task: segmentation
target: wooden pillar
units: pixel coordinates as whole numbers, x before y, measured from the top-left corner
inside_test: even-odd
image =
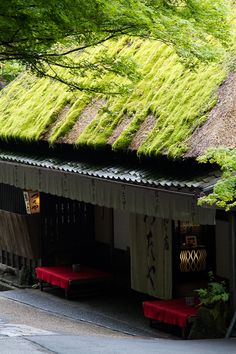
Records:
[[[236,212],[231,211],[229,215],[230,229],[229,227],[230,233],[230,244],[229,242],[230,249],[229,253],[230,257],[230,302],[232,310],[236,310]]]
[[[110,258],[111,270],[114,271],[114,209],[112,209],[111,214],[111,219],[112,217],[111,224],[110,241]]]

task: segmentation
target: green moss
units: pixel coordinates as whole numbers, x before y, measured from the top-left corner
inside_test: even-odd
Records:
[[[90,95],[86,94],[82,94],[80,98],[75,101],[73,105],[71,101],[72,106],[71,106],[69,111],[61,121],[54,127],[53,132],[50,138],[50,143],[54,143],[59,137],[62,137],[66,135],[73,127],[75,123],[79,117],[81,112],[86,106],[90,101],[91,99]]]
[[[53,90],[51,90],[52,82],[47,79],[37,79],[30,75],[25,74],[11,84],[9,89],[1,91],[0,102],[1,102],[0,111],[0,135],[4,138],[12,137],[24,140],[37,140],[52,122],[53,123],[59,113],[66,105],[69,99],[67,92],[60,92],[60,83],[53,83]]]
[[[217,64],[199,67],[197,71],[193,72],[184,68],[173,51],[166,46],[162,45],[156,50],[150,61],[150,69],[139,84],[127,103],[127,107],[128,113],[132,114],[132,121],[115,142],[113,148],[117,150],[124,150],[128,148],[140,126],[147,116],[147,112],[151,112],[156,118],[156,124],[144,143],[139,147],[138,154],[143,155],[154,155],[166,153],[173,157],[179,156],[183,153],[187,145],[182,142],[187,141],[193,131],[193,126],[195,127],[203,123],[203,113],[212,107],[212,102],[216,103],[215,96],[216,90],[226,76],[227,72],[221,65]]]
[[[173,157],[177,157],[184,152],[183,143],[187,141],[195,128],[204,122],[203,113],[209,110],[216,101],[216,90],[224,79],[227,73],[220,65],[211,65],[211,66],[199,68],[197,72],[194,73],[186,71],[170,86],[162,87],[162,92],[157,95],[156,100],[152,104],[159,113],[157,121],[153,130],[149,135],[144,143],[139,148],[138,153],[146,155],[156,155],[164,152]],[[178,147],[181,141],[181,148]]]
[[[181,156],[187,149],[187,142],[194,130],[206,120],[208,111],[215,105],[217,97],[217,89],[227,75],[227,66],[218,63],[206,65],[200,65],[195,71],[191,71],[182,64],[172,48],[158,42],[124,37],[118,41],[106,43],[106,49],[111,55],[115,53],[133,58],[141,74],[140,79],[135,84],[133,90],[122,95],[113,96],[100,94],[98,98],[105,98],[106,104],[83,131],[76,142],[77,146],[88,146],[96,148],[105,146],[113,131],[125,116],[129,116],[130,122],[111,147],[115,150],[122,151],[128,150],[133,139],[148,115],[154,115],[156,123],[144,142],[140,146],[137,153],[141,155],[155,156],[163,153],[173,157]],[[95,95],[79,92],[68,92],[63,84],[43,78],[36,78],[28,74],[24,74],[0,93],[0,137],[5,138],[13,137],[24,140],[37,140],[55,122],[49,141],[53,143],[59,138],[65,136],[80,117],[81,112]],[[115,79],[118,84],[122,85],[128,82],[126,78],[118,78],[111,73],[96,79],[97,85],[101,79],[104,86],[109,86]],[[87,51],[83,56],[98,57],[104,51],[104,46]],[[93,84],[94,77],[91,73],[88,77],[81,77],[80,83],[84,85]],[[56,123],[57,118],[68,103],[71,107],[60,122]]]

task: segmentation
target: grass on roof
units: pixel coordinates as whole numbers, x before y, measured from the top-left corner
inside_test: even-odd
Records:
[[[104,147],[115,129],[121,122],[124,116],[129,117],[130,122],[112,145],[112,149],[119,151],[127,151],[133,139],[147,116],[151,114],[156,119],[156,123],[145,139],[140,145],[137,152],[139,155],[154,156],[161,154],[167,154],[174,158],[182,155],[187,150],[187,142],[193,131],[206,120],[208,111],[213,107],[217,99],[217,89],[226,77],[228,71],[227,66],[218,63],[210,64],[201,64],[194,72],[183,66],[178,57],[172,48],[155,41],[123,38],[118,41],[110,42],[106,44],[108,52],[119,51],[119,55],[131,56],[136,63],[141,73],[141,78],[135,84],[132,92],[117,96],[105,95],[106,106],[99,110],[94,119],[86,126],[76,142],[77,146],[88,146],[93,148]],[[45,78],[37,78],[27,73],[22,75],[0,93],[0,137],[4,139],[12,138],[31,141],[38,140],[54,124],[49,140],[52,144],[67,134],[79,118],[82,111],[93,98],[94,94],[82,92],[69,92],[64,85]],[[114,75],[110,74],[103,78],[104,86],[115,79]],[[91,56],[98,56],[100,48],[95,48],[85,54]],[[69,109],[61,121],[57,118],[65,107],[69,105]],[[93,78],[89,77],[81,79],[86,85]],[[124,79],[116,78],[123,83]]]

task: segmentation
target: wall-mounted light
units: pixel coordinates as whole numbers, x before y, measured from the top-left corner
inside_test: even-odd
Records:
[[[26,210],[27,214],[31,214],[40,213],[40,193],[37,191],[32,191],[26,190],[28,191],[23,191],[24,198]]]
[[[185,248],[187,249],[182,249],[180,253],[180,271],[183,272],[197,272],[202,271],[206,269],[206,263],[207,253],[205,248]]]

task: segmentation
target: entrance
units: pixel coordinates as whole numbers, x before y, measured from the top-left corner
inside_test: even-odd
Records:
[[[54,196],[47,194],[41,193],[41,223],[42,245],[42,265],[60,265],[78,263],[89,263],[91,260],[91,253],[90,251],[94,242],[94,226],[93,205],[61,197]]]
[[[192,296],[196,295],[195,290],[206,286],[208,281],[208,272],[211,271],[215,274],[216,265],[215,252],[215,227],[207,225],[195,225],[185,222],[173,222],[173,297]]]

